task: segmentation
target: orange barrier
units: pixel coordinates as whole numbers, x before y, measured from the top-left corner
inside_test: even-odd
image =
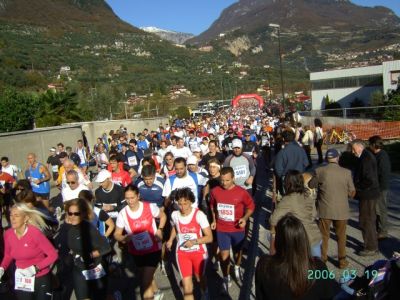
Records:
[[[375,135],[379,135],[383,139],[395,139],[400,138],[400,121],[393,121],[389,122],[373,122],[363,123],[341,124],[337,126],[323,126],[324,132],[328,132],[331,128],[335,128],[338,132],[344,129],[348,132],[350,132],[355,135],[357,139],[368,140],[368,138]]]

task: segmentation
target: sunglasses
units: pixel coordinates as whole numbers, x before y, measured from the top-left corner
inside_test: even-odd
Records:
[[[68,212],[68,214],[67,212],[68,216],[80,216],[80,212]]]
[[[66,183],[68,184],[68,185],[77,183],[74,181],[70,181]]]

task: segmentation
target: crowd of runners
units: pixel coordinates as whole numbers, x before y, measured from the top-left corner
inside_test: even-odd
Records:
[[[65,146],[61,136],[58,145],[50,145],[47,162],[38,162],[35,153],[27,153],[27,168],[18,168],[10,162],[6,153],[1,159],[0,184],[2,214],[6,219],[1,221],[4,244],[0,249],[0,278],[19,299],[52,299],[53,291],[60,291],[62,299],[69,299],[73,290],[77,299],[106,299],[109,293],[108,276],[118,268],[129,273],[129,268],[140,281],[142,299],[162,299],[164,294],[158,289],[154,274],[159,267],[164,275],[169,264],[179,270],[183,299],[194,299],[194,290],[199,288],[203,299],[209,299],[208,287],[216,283],[207,281],[204,275],[207,267],[223,274],[222,293],[228,294],[233,275],[238,282],[243,279],[242,255],[255,206],[254,193],[265,185],[272,193],[273,210],[270,220],[270,256],[262,257],[257,266],[255,281],[257,299],[332,299],[334,280],[309,280],[307,270],[326,270],[327,252],[331,223],[335,229],[338,245],[338,267],[346,269],[346,227],[349,216],[348,198],[356,197],[360,202],[360,226],[365,244],[359,255],[373,257],[378,251],[378,239],[387,238],[387,216],[386,199],[389,186],[390,162],[379,136],[371,137],[367,144],[359,140],[353,141],[347,152],[341,153],[334,149],[328,149],[324,157],[322,150],[323,128],[320,119],[314,119],[314,126],[303,126],[300,122],[274,115],[267,109],[247,105],[225,109],[210,117],[198,119],[175,120],[168,124],[161,124],[157,130],[144,129],[138,133],[123,127],[100,134],[94,145],[89,145],[84,135],[75,145]],[[312,162],[311,153],[315,147],[318,157],[318,162]],[[118,291],[113,291],[114,299],[122,298]],[[64,287],[68,281],[71,289]]]

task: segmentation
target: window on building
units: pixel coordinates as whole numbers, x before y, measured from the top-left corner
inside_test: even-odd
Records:
[[[381,75],[369,75],[367,76],[362,76],[346,77],[333,79],[312,81],[312,89],[315,90],[333,89],[344,88],[358,87],[367,86],[369,87],[374,86],[383,86],[383,79]]]

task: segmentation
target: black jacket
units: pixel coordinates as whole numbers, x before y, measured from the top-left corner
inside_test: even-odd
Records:
[[[354,177],[354,183],[356,190],[356,199],[363,200],[368,200],[377,199],[380,194],[378,176],[377,165],[376,160],[373,154],[368,150],[364,149],[359,159],[355,170]]]

